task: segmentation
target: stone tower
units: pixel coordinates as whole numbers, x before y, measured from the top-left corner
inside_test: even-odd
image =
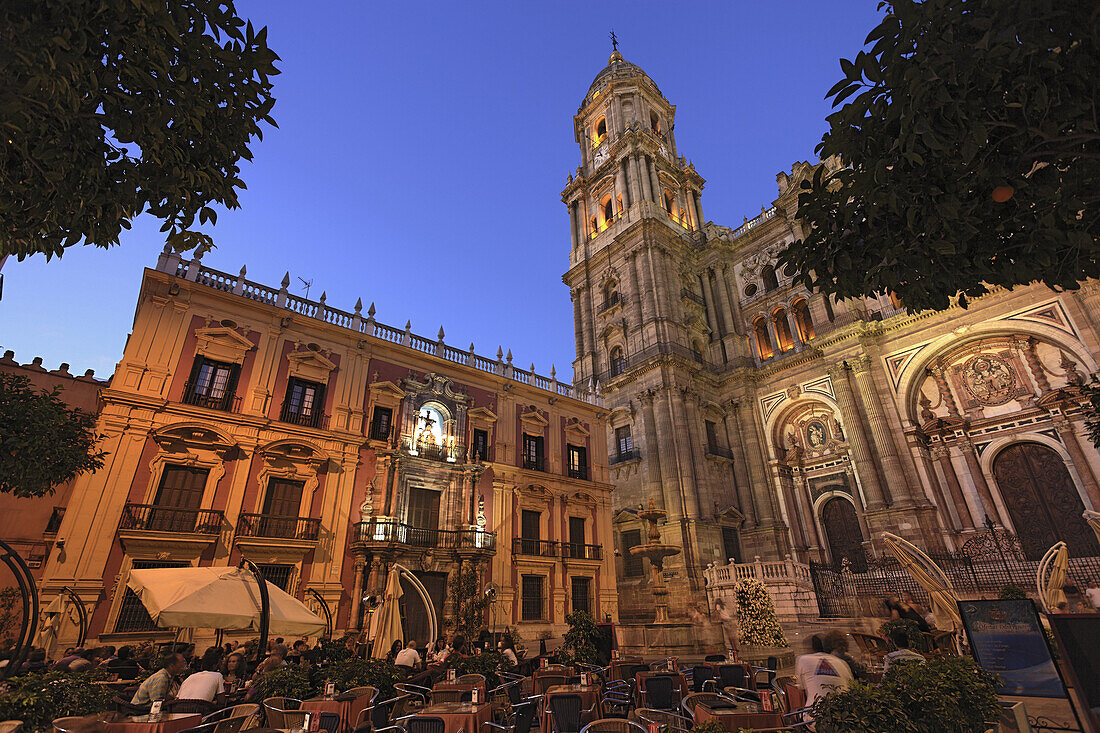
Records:
[[[702,598],[702,568],[741,553],[740,544],[749,552],[774,556],[782,552],[785,533],[777,530],[770,512],[746,534],[743,530],[750,467],[733,459],[732,446],[757,445],[756,429],[737,424],[737,399],[713,402],[717,384],[712,364],[726,371],[751,367],[740,323],[721,314],[733,313],[725,269],[700,268],[699,259],[708,247],[700,196],[705,181],[678,151],[674,134],[675,109],[645,72],[615,51],[591,84],[573,121],[582,159],[561,196],[570,214],[572,241],[569,269],[563,279],[570,289],[574,310],[576,350],[573,379],[580,388],[599,387],[609,408],[610,452],[616,494],[620,595],[628,615],[633,592],[643,618],[648,597],[645,579],[648,573],[627,551],[634,540],[635,510],[651,500],[667,512],[661,541],[683,545],[684,553],[669,564],[674,614]],[[765,484],[763,461],[753,470]]]

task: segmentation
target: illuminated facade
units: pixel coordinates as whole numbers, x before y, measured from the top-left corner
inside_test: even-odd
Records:
[[[661,541],[684,545],[684,553],[668,563],[680,618],[705,610],[701,590],[707,565],[761,559],[858,564],[881,551],[880,531],[889,530],[931,549],[958,549],[989,518],[1017,533],[1025,552],[1034,557],[1062,537],[1076,556],[1100,553],[1080,514],[1100,507],[1100,457],[1085,436],[1076,386],[1096,370],[1100,344],[1100,284],[1088,282],[1077,292],[1057,293],[1037,285],[975,298],[969,308],[912,314],[887,296],[837,302],[793,283],[792,273],[776,270],[777,253],[801,233],[796,214],[799,183],[813,171],[807,162],[777,176],[779,197],[756,217],[732,228],[705,221],[701,204],[702,178],[678,151],[673,130],[675,110],[644,71],[615,52],[589,88],[573,121],[582,159],[561,195],[570,215],[572,245],[565,280],[571,291],[575,320],[574,384],[599,390],[607,400],[611,476],[615,489],[620,612],[625,620],[653,617],[643,562],[629,559],[628,547],[646,540],[635,510],[651,499],[668,513]]]
[[[288,293],[243,279],[167,253],[144,276],[132,332],[110,387],[102,390],[98,429],[109,458],[103,470],[76,480],[60,528],[41,583],[45,604],[66,585],[74,589],[91,611],[90,639],[121,641],[173,632],[156,630],[125,583],[131,568],[238,564],[244,557],[261,565],[269,579],[318,609],[328,608],[336,633],[363,629],[367,614],[363,597],[382,592],[389,567],[398,562],[420,578],[444,624],[454,613],[454,580],[464,568],[477,572],[479,593],[492,585],[497,598],[485,614],[490,627],[516,626],[529,639],[563,632],[567,612],[581,608],[600,618],[617,616],[612,559],[602,552],[611,545],[610,502],[603,407],[573,387],[513,366],[511,354],[488,358],[447,344],[442,329],[434,340],[376,322],[373,309],[347,312]],[[407,637],[426,642],[427,617],[416,593],[405,590]],[[61,632],[62,643],[76,636],[70,623]]]

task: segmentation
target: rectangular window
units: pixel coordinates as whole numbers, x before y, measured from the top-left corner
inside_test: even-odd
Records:
[[[258,564],[258,567],[262,573],[265,580],[276,586],[283,591],[290,593],[295,566],[287,564]]]
[[[543,446],[544,440],[543,436],[535,436],[523,434],[523,468],[532,470],[543,471]]]
[[[722,533],[723,547],[726,559],[735,562],[740,562],[741,558],[739,538],[739,533],[736,527],[723,526]]]
[[[240,365],[218,362],[198,355],[193,366],[190,379],[186,385],[183,401],[188,404],[226,411],[230,410],[233,405]]]
[[[487,430],[473,429],[473,437],[472,454],[484,461],[491,461],[492,459],[489,448],[489,435]]]
[[[573,613],[582,612],[591,614],[591,585],[590,578],[573,576],[571,579],[571,604]]]
[[[406,522],[409,527],[407,540],[408,544],[426,547],[434,546],[438,538],[440,499],[440,492],[434,490],[413,487],[409,489]]]
[[[324,385],[317,383],[290,377],[280,417],[281,421],[311,427],[318,427],[320,422],[319,418],[323,409],[324,393]]]
[[[120,605],[114,628],[115,633],[136,632],[150,632],[163,630],[154,623],[136,593],[128,587],[124,587],[123,591],[124,595]],[[132,569],[138,570],[144,569],[189,567],[190,563],[177,561],[132,560]]]
[[[153,502],[154,506],[149,512],[148,521],[144,529],[155,531],[180,532],[191,532],[195,530],[208,476],[208,469],[169,465],[164,468],[158,489]]]
[[[569,517],[568,526],[570,557],[577,558],[582,558],[586,557],[585,536],[585,519],[582,517]]]
[[[586,447],[567,445],[567,451],[568,473],[569,477],[587,480],[588,476],[586,451]]]
[[[617,449],[619,456],[630,456],[633,452],[633,444],[630,426],[624,426],[615,429],[615,438]]]
[[[627,530],[621,533],[622,554],[624,562],[624,575],[627,577],[641,577],[643,574],[643,561],[641,556],[632,555],[629,550],[632,547],[642,544],[641,530],[635,529],[631,530]]]
[[[541,512],[530,510],[523,510],[521,514],[521,540],[520,544],[522,553],[526,555],[541,555],[541,530],[540,526],[541,522]]]
[[[705,423],[706,434],[708,450],[713,453],[719,446],[717,431],[717,427],[714,422],[707,420]]]
[[[297,536],[299,517],[301,513],[301,505],[304,488],[304,482],[275,478],[271,478],[268,485],[257,530],[260,537],[274,537],[293,538]]]
[[[521,596],[522,602],[521,619],[525,621],[538,621],[544,619],[543,610],[544,605],[543,590],[544,577],[536,575],[523,575],[521,579]]]
[[[392,425],[392,409],[387,407],[376,406],[373,411],[369,439],[389,441]]]

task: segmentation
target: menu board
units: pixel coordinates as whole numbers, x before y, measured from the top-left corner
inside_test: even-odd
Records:
[[[958,603],[964,626],[977,662],[982,668],[999,676],[998,694],[1065,698],[1067,694],[1051,655],[1035,606],[1029,599],[962,601]]]

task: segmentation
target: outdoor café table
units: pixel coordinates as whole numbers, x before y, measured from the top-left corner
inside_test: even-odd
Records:
[[[445,680],[432,685],[432,691],[448,690],[471,691],[476,688],[480,691],[480,700],[484,702],[487,698],[486,684],[484,680],[477,682],[462,682],[457,680],[453,682],[449,682]]]
[[[167,713],[162,715],[160,721],[150,722],[147,715],[137,716],[106,724],[108,733],[174,733],[198,726],[201,722],[202,715],[189,713]]]
[[[335,713],[340,716],[340,730],[347,730],[354,724],[355,720],[352,716],[352,705],[356,700],[352,699],[342,700],[333,699],[329,700],[321,697],[304,700],[299,708],[304,711],[311,711]]]
[[[483,724],[492,721],[491,705],[487,702],[475,705],[471,703],[437,703],[424,708],[419,712],[418,717],[437,717],[444,720],[445,728],[445,733],[480,733]]]
[[[636,666],[645,664],[641,659],[620,659],[612,662],[610,666],[610,679],[619,680],[624,679],[623,673],[627,667]]]
[[[600,687],[593,685],[557,685],[549,688],[546,693],[546,701],[541,720],[541,733],[549,733],[553,728],[553,718],[549,698],[557,694],[564,694],[579,695],[581,699],[581,705],[584,710],[593,709],[593,713],[581,723],[587,723],[602,717],[600,705]]]
[[[645,707],[641,694],[645,691],[646,681],[654,677],[671,677],[673,680],[673,694],[677,700],[681,700],[690,690],[689,686],[683,673],[654,671],[640,672],[636,675],[637,684],[635,692],[636,696],[636,704],[640,707]]]
[[[705,703],[701,703],[696,706],[694,719],[696,724],[712,720],[717,722],[729,731],[739,731],[743,729],[770,728],[780,727],[782,723],[782,715],[778,712],[747,712],[737,708],[719,707],[712,708]]]

